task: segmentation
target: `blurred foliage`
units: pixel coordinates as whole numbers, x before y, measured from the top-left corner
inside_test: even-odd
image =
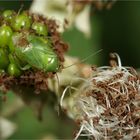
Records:
[[[91,16],[91,21],[92,33],[91,38],[88,39],[84,37],[84,35],[75,29],[73,29],[65,33],[64,34],[64,39],[69,42],[71,47],[70,48],[69,54],[76,56],[80,56],[80,58],[82,58],[100,49],[104,50],[100,53],[94,56],[89,59],[89,62],[93,64],[108,65],[109,59],[109,53],[112,52],[116,52],[120,55],[123,65],[133,66],[134,67],[139,68],[140,66],[140,60],[139,62],[140,57],[139,52],[140,54],[140,43],[139,39],[140,29],[140,1],[117,1],[110,10],[104,10],[98,11],[93,8],[92,7]]]
[[[28,107],[24,107],[21,111],[17,113],[17,115],[10,118],[12,121],[17,123],[18,125],[18,129],[15,134],[11,136],[10,139],[22,139],[20,138],[29,139],[40,139],[48,135],[51,135],[58,139],[66,138],[68,139],[72,138],[73,128],[67,126],[71,126],[72,121],[60,118],[56,112],[52,111],[54,110],[46,107],[43,114],[44,118],[42,122],[38,121],[34,114],[33,114],[31,109]]]
[[[32,2],[32,0],[0,0],[0,10],[10,9],[14,10],[13,9],[18,11],[22,6],[24,7],[21,9],[29,9],[30,6]]]
[[[16,132],[8,139],[22,139],[20,138],[29,139],[42,139],[47,136],[50,135],[56,138],[57,139],[65,138],[69,139],[72,138],[73,134],[73,130],[75,126],[72,120],[68,119],[63,112],[59,112],[59,115],[58,113],[55,109],[54,111],[54,100],[52,100],[52,95],[55,95],[52,93],[42,93],[38,95],[36,95],[35,94],[33,98],[30,97],[34,94],[33,92],[31,93],[28,92],[24,93],[24,95],[19,94],[21,99],[24,101],[26,100],[25,105],[18,108],[19,105],[20,105],[18,101],[17,103],[17,107],[13,104],[18,100],[20,100],[18,96],[10,92],[7,94],[7,98],[6,102],[3,102],[2,109],[2,114],[8,119],[15,123],[17,125],[17,129]],[[38,101],[43,100],[47,100],[45,99],[49,100],[49,102],[45,102],[44,106],[43,104],[42,120],[39,120],[38,116],[40,112],[38,112],[38,105],[41,103]],[[10,114],[8,112],[13,108],[17,108]],[[25,96],[26,93],[31,95],[27,96],[28,95]],[[27,100],[24,98],[28,98]],[[45,95],[40,95],[43,94]]]
[[[100,44],[99,40],[100,38],[100,34],[98,25],[99,25],[97,20],[95,18],[93,21],[93,25],[95,25],[96,26],[92,26],[93,34],[91,38],[87,38],[79,31],[75,28],[74,27],[71,29],[63,33],[63,38],[67,43],[68,41],[68,43],[70,47],[68,53],[68,54],[72,56],[77,57],[82,60],[83,59],[89,56],[90,55],[94,54],[96,51],[100,50]],[[84,62],[87,63],[94,64],[98,64],[100,63],[100,59],[101,55],[100,53],[98,54],[96,54],[91,57],[90,57]]]
[[[92,34],[90,38],[86,38],[83,34],[74,27],[64,32],[62,36],[64,40],[68,42],[70,46],[68,54],[77,57],[81,59],[85,58],[93,53],[94,53],[100,49],[103,49],[103,51],[89,58],[86,62],[97,65],[108,65],[109,55],[110,52],[116,52],[120,55],[123,65],[127,65],[132,66],[139,68],[140,66],[140,41],[139,37],[140,31],[140,1],[117,1],[110,10],[97,11],[94,9],[91,10],[91,18],[90,16],[91,22]],[[18,124],[18,130],[9,139],[18,139],[22,138],[35,139],[43,138],[44,136],[49,134],[53,135],[57,138],[72,138],[72,133],[74,129],[74,126],[72,121],[62,114],[61,116],[58,116],[57,112],[54,111],[54,109],[46,104],[44,108],[44,112],[43,116],[44,120],[40,122],[35,115],[30,107],[25,106],[15,114],[7,118]],[[30,0],[21,0],[11,1],[6,0],[4,1],[0,1],[0,10],[7,9],[14,9],[19,10],[22,4],[24,5],[23,9],[28,9],[32,1]],[[7,100],[2,106],[0,100],[0,109],[4,110],[8,107],[7,103],[8,103],[10,99],[12,103],[18,98],[14,95],[10,93],[7,96]]]
[[[108,10],[100,11],[96,12],[95,15],[100,20],[102,24],[101,39],[101,45],[103,49],[104,57],[103,61],[104,60],[103,64],[107,64],[108,60],[108,54],[111,52],[116,52],[120,55],[123,65],[125,65],[132,66],[137,68],[140,67],[140,41],[139,37],[140,33],[140,1],[117,1],[111,9],[111,10],[106,11]]]

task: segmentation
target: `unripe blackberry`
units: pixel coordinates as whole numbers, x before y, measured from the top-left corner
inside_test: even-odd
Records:
[[[5,10],[0,17],[1,21],[0,34],[0,46],[1,48],[0,53],[3,55],[0,55],[0,60],[4,60],[0,62],[0,69],[4,70],[7,77],[12,76],[15,82],[16,83],[21,84],[33,85],[39,89],[44,88],[42,89],[47,89],[47,84],[46,79],[51,76],[52,77],[55,73],[61,69],[63,64],[64,58],[63,54],[67,49],[67,44],[63,43],[63,41],[61,40],[59,32],[58,33],[57,28],[58,26],[54,20],[49,19],[42,17],[42,16],[30,13],[28,11],[24,11],[19,13],[17,13],[11,10]],[[42,78],[41,82],[40,82],[36,80],[36,73],[40,74],[41,78]],[[0,75],[0,79],[5,80],[3,76],[4,75]],[[4,51],[4,49],[8,52],[5,56]],[[6,86],[7,83],[1,83]],[[31,74],[32,76],[32,80],[30,80]],[[10,81],[9,80],[8,86],[10,85]],[[11,82],[11,84],[14,84],[14,82]],[[41,84],[45,85],[46,86],[42,86]],[[10,60],[10,65],[9,63]]]

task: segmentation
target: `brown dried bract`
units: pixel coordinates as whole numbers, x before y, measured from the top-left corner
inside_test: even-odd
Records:
[[[1,74],[0,76],[0,80],[1,90],[6,93],[8,90],[12,90],[15,89],[16,86],[21,86],[21,85],[26,87],[27,86],[32,88],[35,89],[35,93],[40,93],[42,91],[46,91],[48,90],[47,79],[47,78],[51,78],[53,77],[53,73],[47,73],[47,74],[42,71],[39,71],[29,70],[27,71],[26,71],[19,77],[18,78],[10,76],[9,75],[5,73],[6,74]]]

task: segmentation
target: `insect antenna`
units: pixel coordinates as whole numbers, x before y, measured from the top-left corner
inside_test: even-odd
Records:
[[[69,95],[71,92],[71,90],[78,90],[78,89],[72,86],[72,82],[71,80],[70,85],[67,86],[64,90],[61,96],[60,98],[59,96],[59,103],[61,108],[63,105],[63,100],[65,96],[65,95],[69,89],[69,93],[68,91]],[[87,60],[91,57],[101,52],[103,50],[101,49],[97,51],[98,52],[93,53],[87,57],[82,59],[80,62],[78,62],[72,64],[63,68],[64,69],[68,68],[77,64],[81,63],[81,62],[85,62]],[[83,78],[79,77],[75,77],[75,78],[83,81],[87,83],[88,83],[88,80],[86,80]],[[78,73],[73,74],[75,75]]]
[[[86,61],[91,57],[101,52],[102,51],[104,50],[102,49],[98,50],[97,52],[93,53],[90,55],[84,58],[79,62],[77,62],[65,67],[62,69],[66,69],[74,65],[79,64],[82,62],[85,62]]]

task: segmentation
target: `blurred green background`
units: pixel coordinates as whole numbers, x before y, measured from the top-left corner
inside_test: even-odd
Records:
[[[117,1],[110,10],[103,10],[99,11],[92,8],[91,15],[91,22],[92,34],[90,39],[86,39],[82,34],[74,29],[69,32],[65,33],[64,32],[64,36],[65,40],[70,42],[71,47],[69,53],[75,56],[80,56],[80,58],[82,58],[88,56],[92,52],[96,51],[100,49],[103,49],[103,51],[89,59],[88,63],[89,62],[92,64],[104,65],[108,65],[109,57],[109,53],[114,52],[116,52],[120,55],[123,65],[134,66],[132,67],[139,68],[140,66],[140,38],[139,40],[140,34],[140,1]],[[80,49],[80,54],[79,52]]]
[[[139,68],[140,66],[140,23],[140,1],[117,1],[110,10],[103,10],[99,11],[92,7],[90,15],[90,19],[92,34],[90,38],[86,38],[84,34],[79,31],[74,27],[68,30],[62,34],[63,39],[68,42],[70,46],[68,54],[77,57],[81,59],[85,58],[98,50],[103,49],[103,51],[89,58],[86,62],[91,64],[100,66],[101,65],[108,65],[109,59],[109,52],[116,52],[120,55],[123,65],[134,66],[132,67]],[[26,106],[13,115],[7,118],[10,120],[18,124],[18,128],[16,132],[8,139],[40,139],[46,136],[50,135],[60,139],[72,138],[75,126],[73,122],[63,114],[59,116],[56,111],[54,111],[52,106],[45,104],[43,116],[43,121],[39,121],[34,113],[33,109],[27,106]],[[14,9],[18,11],[24,4],[23,9],[29,9],[30,5],[31,5],[32,1],[28,0],[24,1],[22,0],[10,1],[4,0],[6,1],[0,1],[0,10],[9,9]],[[14,101],[17,97],[10,92],[7,96],[7,102],[3,103],[1,108],[3,112],[7,108],[12,105]]]

